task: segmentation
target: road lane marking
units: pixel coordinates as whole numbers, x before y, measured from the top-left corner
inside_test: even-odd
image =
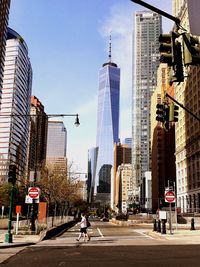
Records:
[[[140,231],[134,230],[134,232],[138,233],[144,236],[145,237],[152,239],[156,239],[152,237],[151,236],[144,233]]]
[[[104,237],[100,229],[98,227],[97,229],[98,231],[100,236],[103,238],[104,238]]]

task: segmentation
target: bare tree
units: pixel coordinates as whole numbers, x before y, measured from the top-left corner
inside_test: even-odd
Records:
[[[69,172],[66,172],[66,168],[65,170],[62,165],[54,164],[49,164],[44,168],[42,169],[41,176],[40,184],[39,185],[41,189],[41,195],[45,198],[47,202],[49,207],[54,204],[54,214],[55,216],[57,212],[57,208],[59,205],[60,213],[62,216],[65,212],[67,208],[81,198],[80,195],[79,191],[80,185],[79,181],[72,175],[68,175]]]

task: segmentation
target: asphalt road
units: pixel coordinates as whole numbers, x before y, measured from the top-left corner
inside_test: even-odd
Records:
[[[89,231],[92,237],[90,242],[76,242],[75,240],[79,233],[79,229],[75,227],[66,232],[61,236],[50,240],[46,240],[36,245],[27,248],[21,251],[1,264],[1,266],[18,267],[47,267],[68,266],[72,267],[81,266],[93,267],[128,266],[141,267],[146,266],[159,267],[172,266],[191,267],[200,266],[200,245],[174,245],[169,242],[152,238],[145,234],[145,229],[137,227],[121,227],[113,225],[109,223],[101,222],[93,222],[92,227]]]

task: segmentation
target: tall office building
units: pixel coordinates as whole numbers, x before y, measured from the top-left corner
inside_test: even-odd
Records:
[[[114,146],[114,161],[112,174],[111,187],[111,199],[110,206],[114,211],[116,208],[118,203],[117,201],[119,196],[119,189],[118,191],[119,186],[117,183],[117,171],[119,166],[122,165],[127,164],[131,164],[131,149],[127,144],[115,143]]]
[[[128,137],[129,138],[125,138],[122,142],[122,144],[124,144],[128,145],[129,148],[132,148],[132,138]]]
[[[1,94],[3,79],[4,61],[5,55],[6,41],[7,29],[9,12],[10,4],[10,0],[0,0],[0,100],[1,98]]]
[[[67,160],[66,156],[67,136],[67,131],[63,122],[61,121],[48,121],[48,125],[47,144],[47,149],[46,162],[52,164],[59,165],[63,168],[67,170]]]
[[[45,164],[46,159],[47,137],[48,117],[44,111],[44,107],[37,97],[33,96],[31,96],[30,122],[29,127],[29,139],[28,160],[28,174],[30,170],[31,171],[35,171],[37,170],[39,171]]]
[[[28,53],[28,48],[22,37],[15,31],[9,28],[7,35],[5,62],[1,104],[0,113],[0,176],[1,182],[7,181],[8,168],[9,164],[15,164],[17,167],[17,173],[22,180],[24,176],[27,159],[28,136],[29,126],[29,116],[23,114],[30,114],[30,105],[32,85],[32,70]]]
[[[120,88],[120,70],[117,66],[117,64],[113,63],[111,59],[111,42],[110,40],[109,55],[109,61],[103,65],[99,72],[99,82],[98,101],[97,128],[96,147],[98,147],[97,166],[96,170],[95,183],[94,193],[96,194],[96,199],[103,197],[103,199],[109,202],[110,200],[111,169],[113,165],[114,160],[114,156],[113,149],[114,143],[118,143],[119,123],[119,110]]]
[[[176,148],[176,152],[177,196],[177,206],[180,207],[182,212],[200,212],[200,125],[199,121],[192,116],[182,108],[179,108],[179,116],[178,114],[179,121],[175,124]],[[183,83],[175,84],[175,99],[184,106],[188,108],[191,112],[199,117],[200,111],[200,65],[195,66],[189,66],[187,69],[187,74]],[[190,12],[189,14],[187,5],[190,1],[190,8],[196,9],[195,1],[177,0],[173,0],[173,15],[181,19],[181,26],[189,32],[191,32],[190,20],[192,19]]]
[[[98,148],[94,147],[88,150],[88,172],[87,187],[88,201],[89,203],[93,202],[94,198],[94,194],[95,180],[96,168],[97,160]]]
[[[151,98],[151,139],[152,171],[152,198],[150,201],[146,202],[146,206],[152,202],[152,209],[154,213],[156,210],[161,208],[166,205],[164,198],[165,190],[169,185],[172,186],[176,179],[175,156],[175,128],[174,124],[170,121],[170,128],[166,131],[162,123],[156,120],[156,105],[164,102],[170,104],[171,100],[165,97],[166,92],[174,98],[174,86],[169,86],[168,82],[169,70],[168,65],[162,63],[159,67],[157,73],[157,86]],[[147,200],[147,195],[145,197]]]
[[[134,84],[133,82],[132,127],[132,157],[133,177],[135,180],[134,185],[136,186],[135,190],[137,199],[139,196],[144,198],[143,192],[145,191],[143,186],[144,182],[145,172],[150,170],[151,155],[150,146],[150,98],[156,86],[157,80],[157,68],[159,64],[159,36],[161,33],[161,17],[159,14],[149,11],[141,11],[135,13],[134,40],[134,49],[133,78]]]
[[[134,203],[133,194],[133,188],[134,190],[132,175],[132,168],[131,164],[122,164],[118,166],[118,167],[116,175],[116,192],[117,190],[116,198],[116,202],[117,204],[114,208],[116,212],[121,212],[126,213],[128,208],[129,208],[129,204],[133,204]]]

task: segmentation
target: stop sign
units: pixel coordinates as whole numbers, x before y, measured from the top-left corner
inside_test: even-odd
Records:
[[[165,193],[165,202],[171,203],[175,202],[175,195],[173,191],[169,191]]]
[[[31,187],[28,189],[28,193],[29,197],[33,198],[34,199],[39,198],[39,192],[40,192],[39,188],[35,187]]]

